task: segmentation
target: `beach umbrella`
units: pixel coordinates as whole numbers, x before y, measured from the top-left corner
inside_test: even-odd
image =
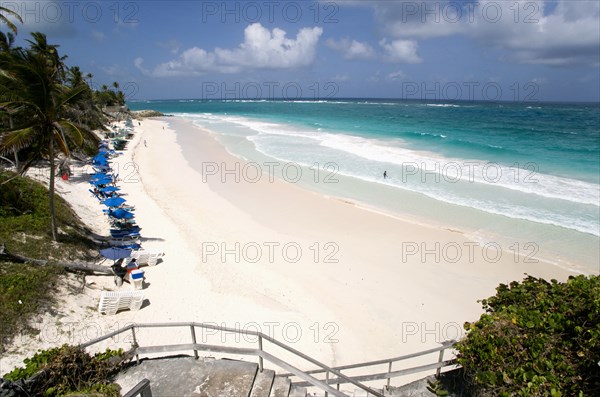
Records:
[[[135,216],[132,213],[122,209],[117,209],[113,211],[110,211],[108,215],[111,217],[118,219],[131,219]]]
[[[137,243],[134,243],[130,244],[122,245],[121,248],[129,249],[134,250],[140,249],[141,247],[141,245]]]
[[[108,164],[108,160],[106,156],[107,155],[99,154],[92,159],[92,163],[96,165],[106,165]]]
[[[111,232],[111,237],[117,239],[123,239],[136,240],[140,238],[140,233],[138,232],[130,232],[125,231],[121,232]]]
[[[139,226],[135,225],[126,225],[126,227],[120,228],[110,229],[111,235],[112,233],[127,232],[133,233],[136,232],[140,232],[141,230],[141,228]]]
[[[121,190],[117,187],[113,186],[106,186],[108,187],[101,188],[100,191],[104,193],[110,193],[115,192]]]
[[[91,179],[90,184],[97,186],[102,185],[106,185],[112,183],[112,179],[101,179],[99,180],[92,180]]]
[[[110,176],[106,175],[105,176],[101,176],[92,178],[90,178],[90,183],[102,181],[112,181],[112,179]]]
[[[117,207],[126,202],[126,200],[120,197],[111,197],[113,198],[109,198],[103,201],[103,204],[109,207]]]
[[[107,174],[101,173],[96,173],[91,176],[90,181],[107,180],[113,181],[112,180],[112,176]]]
[[[132,250],[130,249],[118,247],[111,247],[101,250],[100,253],[101,255],[106,258],[115,261],[118,259],[130,257],[131,253]]]

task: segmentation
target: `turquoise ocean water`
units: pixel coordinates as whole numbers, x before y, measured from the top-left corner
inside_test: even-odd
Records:
[[[321,101],[211,101],[189,100],[149,101],[129,103],[132,110],[153,109],[190,120],[219,134],[219,138],[232,153],[259,164],[269,161],[297,164],[304,170],[300,183],[326,194],[351,199],[371,208],[421,221],[458,229],[480,242],[496,241],[501,247],[526,256],[535,255],[560,265],[576,262],[588,271],[599,272],[600,218],[600,106],[595,104],[506,103],[472,102],[436,102],[351,99]],[[275,177],[296,181],[296,175],[278,175],[275,168]]]

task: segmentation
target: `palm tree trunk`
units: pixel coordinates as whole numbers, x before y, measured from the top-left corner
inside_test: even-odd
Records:
[[[18,155],[18,151],[15,149],[13,149],[15,164],[15,169],[16,173],[20,174],[20,165]]]
[[[55,210],[54,201],[55,179],[54,149],[54,143],[53,139],[50,139],[49,155],[50,159],[50,170],[49,193],[49,201],[51,224],[52,237],[53,241],[57,241],[56,231],[57,231],[56,227]]]
[[[15,164],[16,172],[18,173],[20,172],[19,168],[20,166],[19,162],[18,153],[17,149],[13,149],[14,156],[15,160]],[[14,128],[12,116],[9,111],[8,115],[9,117],[9,125],[11,132]]]

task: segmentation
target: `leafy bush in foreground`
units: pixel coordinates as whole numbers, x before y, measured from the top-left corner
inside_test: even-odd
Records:
[[[529,276],[523,281],[497,287],[497,295],[481,301],[486,312],[477,322],[464,324],[468,336],[456,345],[459,352],[458,361],[463,366],[466,377],[476,395],[493,396],[600,396],[600,280],[598,276],[571,276],[566,283],[560,283],[555,280],[549,282]]]
[[[47,350],[41,350],[32,357],[24,360],[25,368],[17,368],[4,376],[5,378],[14,381],[21,379],[29,379],[27,387],[30,395],[60,396],[75,392],[95,392],[105,396],[119,396],[120,387],[110,382],[109,377],[118,371],[121,366],[113,364],[111,358],[122,355],[122,350],[107,350],[92,356],[79,347],[64,345],[63,346]]]

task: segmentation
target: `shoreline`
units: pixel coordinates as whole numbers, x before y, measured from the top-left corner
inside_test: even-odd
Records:
[[[336,200],[343,204],[350,205],[362,211],[366,211],[379,216],[387,217],[399,222],[417,227],[429,229],[433,231],[438,231],[454,233],[458,233],[462,238],[467,239],[471,243],[482,244],[471,236],[471,232],[454,228],[431,218],[425,218],[417,216],[404,216],[405,214],[396,213],[391,210],[350,198],[333,194],[328,194],[311,187],[307,187],[301,183],[290,183],[278,175],[270,175],[268,180],[275,179],[277,183],[285,184],[316,195],[326,200]],[[565,266],[544,258],[533,256],[518,252],[510,251],[513,258],[518,257],[530,264],[555,267],[558,272],[564,272],[578,274],[593,274],[586,266],[575,261],[567,262]],[[247,164],[249,160],[236,154],[231,152],[219,138],[220,134],[195,124],[185,118],[177,117],[174,122],[180,122],[189,123],[194,128],[208,135],[220,145],[222,150],[226,152],[230,159],[234,158],[243,163]],[[230,170],[225,169],[222,173],[226,173]],[[503,249],[506,253],[509,250]]]
[[[283,183],[295,185],[327,198],[332,198],[354,205],[359,208],[413,224],[436,229],[444,229],[460,233],[470,240],[492,248],[498,247],[508,254],[527,262],[539,261],[566,271],[581,274],[598,274],[600,269],[595,270],[594,265],[600,258],[600,250],[598,246],[598,237],[553,225],[538,225],[527,220],[512,218],[497,214],[490,214],[477,209],[436,201],[417,192],[400,190],[395,187],[369,182],[346,175],[321,169],[317,171],[312,167],[269,156],[256,149],[253,144],[236,136],[224,135],[221,127],[219,132],[211,131],[211,135],[221,144],[230,155],[262,169],[262,173]],[[281,171],[281,165],[292,164],[302,170],[302,178],[291,182]],[[195,127],[202,129],[210,128],[196,123],[184,116],[175,115],[175,119],[192,122]],[[332,176],[341,180],[337,184],[323,183],[323,179]],[[269,175],[272,168],[269,163],[276,163],[280,166],[273,175]]]
[[[208,179],[208,186],[238,208],[253,215],[254,219],[269,227],[277,227],[281,233],[291,234],[296,229],[313,236],[321,236],[315,230],[338,233],[347,232],[347,228],[356,227],[347,222],[348,217],[360,217],[359,228],[366,224],[361,221],[366,220],[377,225],[376,230],[384,229],[391,234],[400,229],[411,229],[407,241],[427,242],[468,243],[466,238],[452,231],[446,231],[405,222],[365,210],[354,205],[348,205],[338,198],[326,197],[318,193],[276,180],[272,183],[238,184],[231,185],[218,183],[213,179]],[[543,264],[529,264],[513,263],[505,257],[495,268],[477,272],[478,264],[458,261],[461,267],[460,272],[466,279],[488,277],[487,292],[473,293],[473,300],[461,299],[462,304],[478,306],[476,300],[492,295],[497,284],[522,279],[526,273],[547,278],[557,277],[563,280],[570,272],[556,267]],[[415,270],[421,265],[431,265],[408,257],[406,263],[401,263],[407,273],[398,271],[399,250],[388,250],[406,234],[386,238],[385,233],[380,233],[376,236],[361,235],[361,237],[342,246],[340,241],[340,251],[353,245],[370,244],[363,252],[352,252],[363,260],[363,266],[378,257],[389,266],[378,266],[378,274],[382,280],[391,276],[412,276],[418,280],[422,274],[415,274]],[[224,147],[215,141],[214,135],[204,130],[205,134],[183,136],[181,125],[188,122],[179,120],[168,120],[178,132],[177,141],[183,148],[183,154],[195,169],[199,170],[198,158],[207,161],[236,163],[240,160],[227,152]],[[261,203],[265,203],[268,196],[275,197],[267,212],[274,212],[273,219],[269,217]],[[452,286],[447,281],[438,279],[439,285],[431,282],[430,287],[445,289]],[[378,287],[369,286],[370,292],[363,295],[364,301],[368,301],[369,295],[378,294]],[[476,319],[468,316],[452,317],[462,325],[463,321]],[[311,221],[310,217],[319,217],[320,221],[317,228]],[[417,288],[406,286],[417,297],[421,291]],[[426,275],[432,276],[439,270],[432,266]],[[390,302],[405,295],[396,293],[391,296]],[[383,242],[375,248],[369,238]],[[327,206],[326,212],[318,212],[315,207]],[[303,204],[296,206],[288,203],[294,199]],[[421,239],[415,239],[414,229],[418,229]],[[468,281],[462,280],[466,288],[474,286]],[[285,213],[286,220],[273,220]],[[445,316],[439,310],[437,319],[442,320]],[[363,269],[362,276],[371,276],[367,270]],[[384,301],[380,301],[376,307],[386,306]],[[357,267],[362,265],[355,260],[351,263]],[[198,131],[202,131],[201,127],[190,125]],[[256,192],[263,192],[257,197],[251,197]],[[446,264],[448,271],[455,264]],[[308,214],[301,212],[306,205]],[[446,298],[444,293],[438,298],[442,300]],[[510,272],[502,270],[510,267]],[[503,275],[495,275],[496,270]],[[221,153],[212,154],[213,150]],[[327,217],[336,212],[333,217]],[[388,285],[390,290],[394,285]],[[293,221],[294,227],[289,226]],[[207,135],[209,139],[200,135]],[[284,188],[287,192],[281,193]],[[359,305],[361,300],[357,299]]]
[[[222,183],[201,174],[202,162],[233,164],[242,160],[233,156],[215,139],[214,134],[181,118],[143,119],[124,155],[116,158],[123,181],[120,185],[127,201],[136,206],[136,219],[142,230],[144,249],[165,251],[164,262],[146,270],[145,294],[150,304],[137,312],[123,311],[114,316],[101,316],[93,308],[82,313],[76,310],[59,320],[52,317],[47,320],[82,326],[96,324],[103,334],[129,322],[198,321],[262,331],[329,365],[339,365],[384,358],[424,350],[461,334],[463,322],[476,320],[482,312],[477,300],[493,295],[497,284],[523,279],[524,273],[563,280],[572,272],[538,264],[515,263],[505,256],[496,263],[471,263],[466,257],[451,263],[423,260],[417,255],[402,255],[401,243],[471,244],[466,237],[454,231],[435,229],[392,218],[285,182]],[[98,223],[99,204],[88,194],[86,185],[77,189],[68,182],[58,182],[68,201],[85,203],[77,211],[86,223]],[[97,304],[101,288],[114,288],[111,277],[87,277],[85,300],[73,296],[60,311],[65,313],[87,301]],[[2,358],[2,371],[6,372],[38,348],[56,346],[56,342],[42,335],[20,339],[27,351]],[[161,335],[150,341],[155,344],[186,337]],[[69,341],[76,344],[96,336],[82,334]],[[480,258],[483,252],[474,245],[468,245]],[[301,255],[296,261],[295,250],[301,248]],[[406,383],[419,375],[400,379]]]

